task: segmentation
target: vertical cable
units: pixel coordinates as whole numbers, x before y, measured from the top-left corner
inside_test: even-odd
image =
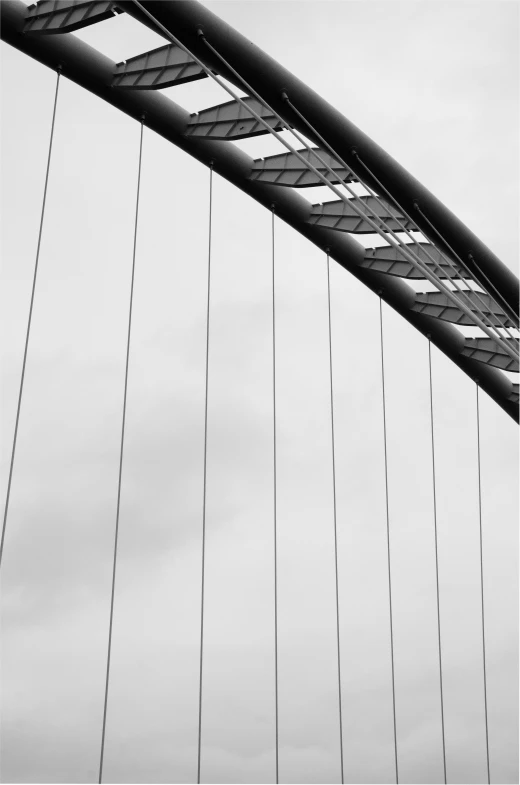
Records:
[[[477,434],[477,455],[478,477],[478,489],[480,552],[481,603],[482,631],[483,676],[484,698],[485,728],[486,744],[487,780],[489,785],[490,781],[489,739],[488,734],[487,682],[486,671],[485,619],[484,614],[484,588],[483,565],[483,547],[482,522],[481,472],[480,439],[479,387],[477,381],[476,386],[476,412]]]
[[[330,273],[330,261],[329,254],[327,251],[327,274],[328,308],[329,346],[330,390],[331,432],[332,462],[333,504],[334,530],[335,585],[336,593],[336,617],[337,641],[338,698],[339,718],[340,753],[341,783],[344,783],[343,735],[342,710],[341,669],[340,643],[339,587],[338,566],[337,510],[336,495],[335,443],[334,418],[333,381],[332,356],[331,308]]]
[[[279,732],[278,709],[278,611],[277,580],[277,458],[276,431],[276,357],[275,324],[275,213],[273,204],[272,208],[272,328],[272,334],[273,342],[272,346],[273,364],[273,481],[274,523],[274,644],[275,666],[275,759],[276,783],[279,783]]]
[[[212,198],[213,176],[213,161],[210,165],[209,192],[209,214],[208,237],[208,266],[207,289],[206,336],[205,392],[204,444],[203,494],[202,529],[201,576],[201,613],[200,646],[199,693],[198,738],[197,783],[200,783],[201,767],[201,742],[202,720],[202,689],[203,667],[204,619],[205,581],[205,555],[206,521],[207,473],[207,445],[208,423],[208,398],[210,319],[211,251],[212,229]]]
[[[384,458],[385,480],[386,514],[387,544],[388,570],[389,604],[390,638],[392,688],[393,717],[395,760],[395,765],[396,783],[398,783],[398,767],[397,744],[395,691],[394,647],[393,636],[393,619],[392,604],[391,571],[390,535],[389,512],[388,471],[387,442],[386,411],[385,382],[384,361],[383,326],[382,299],[380,294],[380,335],[381,357],[382,396],[383,416]]]
[[[444,718],[443,685],[441,642],[440,611],[439,574],[438,559],[438,542],[437,519],[436,484],[434,431],[433,396],[432,373],[431,341],[428,337],[429,377],[430,402],[431,438],[432,466],[433,494],[434,539],[435,545],[436,594],[437,604],[438,651],[439,659],[440,699],[441,719],[442,739],[444,782],[447,783],[446,766],[445,733]]]
[[[27,358],[37,277],[47,193],[50,167],[54,133],[55,121],[61,71],[61,65],[57,70],[57,76],[53,109],[47,164],[39,229],[30,303],[24,350],[16,414],[15,425],[11,455],[6,498],[0,543],[0,566],[1,566],[9,505],[18,431],[22,397],[23,393]]]
[[[117,561],[121,492],[126,416],[130,348],[135,271],[137,233],[140,189],[144,120],[144,116],[141,120],[137,188],[134,230],[132,264],[127,339],[122,421],[117,498],[114,544],[109,626],[107,660],[102,731],[99,771],[99,783],[102,782],[106,727],[111,657],[112,638]]]

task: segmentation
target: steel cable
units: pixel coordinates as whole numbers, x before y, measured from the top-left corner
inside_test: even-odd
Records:
[[[49,176],[53,142],[57,104],[60,82],[61,66],[57,70],[57,76],[53,108],[50,137],[41,213],[31,293],[28,320],[27,325],[17,406],[8,480],[0,544],[0,568],[2,561],[12,482],[22,400],[31,327],[39,262]]]
[[[477,457],[478,491],[479,529],[480,574],[481,602],[482,638],[483,674],[484,706],[486,749],[487,775],[487,780],[489,785],[490,781],[489,735],[488,730],[487,682],[486,663],[485,622],[484,607],[484,585],[483,562],[483,543],[482,520],[481,466],[480,431],[479,385],[477,380],[476,387],[476,419],[477,441]]]
[[[387,447],[386,395],[385,390],[384,348],[383,333],[383,323],[382,300],[380,295],[380,337],[381,359],[382,401],[383,423],[384,461],[385,489],[386,515],[387,553],[388,582],[389,594],[389,612],[391,667],[392,695],[394,741],[395,767],[396,783],[399,783],[398,774],[398,763],[397,740],[396,717],[395,682],[394,653],[393,624],[392,590],[391,569],[390,529],[389,508],[388,458]]]
[[[209,193],[208,255],[207,294],[206,329],[205,387],[204,432],[204,453],[203,486],[202,535],[201,566],[201,613],[200,646],[199,687],[198,730],[197,782],[201,783],[201,750],[202,728],[202,701],[203,667],[204,623],[205,577],[206,515],[207,487],[207,452],[208,418],[209,365],[210,314],[211,275],[212,211],[213,177],[213,162],[210,166]]]
[[[114,541],[112,575],[110,610],[108,640],[107,660],[102,729],[98,782],[102,783],[105,744],[111,657],[114,607],[120,514],[120,509],[125,433],[127,400],[130,348],[134,287],[139,205],[144,123],[141,117],[137,187],[135,215],[132,263],[126,351],[123,404],[117,496],[116,519]]]
[[[435,454],[434,427],[433,392],[432,371],[431,340],[428,338],[429,381],[430,407],[431,441],[432,467],[433,508],[434,530],[435,569],[436,579],[437,628],[438,638],[438,647],[439,669],[441,725],[442,739],[444,783],[447,783],[445,736],[444,713],[443,682],[441,641],[440,606],[439,575],[438,551],[437,507]]]
[[[272,375],[273,381],[273,477],[274,549],[274,644],[275,666],[275,763],[276,783],[279,783],[279,726],[278,703],[278,592],[277,569],[277,459],[276,404],[276,341],[275,318],[275,217],[274,206],[272,206],[272,220],[271,224],[272,232],[272,345],[273,371]]]
[[[202,68],[212,78],[275,137],[344,202],[351,205],[356,213],[374,227],[376,232],[382,236],[387,243],[401,250],[404,256],[417,268],[422,272],[424,277],[435,285],[437,289],[445,293],[448,299],[474,320],[476,324],[511,357],[517,361],[517,352],[504,341],[502,336],[490,322],[490,328],[484,323],[489,320],[473,302],[470,309],[455,294],[432,274],[420,259],[413,256],[407,246],[390,230],[391,239],[384,235],[380,227],[353,203],[359,196],[344,183],[344,187],[351,192],[354,199],[348,199],[297,151],[288,143],[261,117],[237,95],[215,74],[191,52],[146,9],[137,0],[133,0],[134,4],[142,10],[163,32],[168,38],[191,56]],[[337,175],[281,117],[265,102],[229,64],[207,40],[201,32],[200,37],[214,53],[240,80],[257,98],[266,107],[270,109],[279,120],[312,154],[316,156],[328,171],[337,178]],[[395,688],[393,650],[393,633],[391,603],[390,557],[390,544],[388,535],[389,584],[390,596],[393,701],[396,778],[398,782],[397,741],[395,707]],[[388,497],[388,486],[386,448],[386,415],[384,410],[385,452],[385,474],[387,505],[387,534],[389,535]],[[383,400],[384,398],[384,372],[382,322],[382,303],[380,294],[382,367],[383,379]],[[475,311],[483,316],[484,322],[476,316]],[[429,257],[434,266],[438,267],[437,261]],[[376,220],[384,225],[384,221],[375,215]],[[460,295],[464,298],[464,292],[459,289]],[[451,261],[447,258],[448,263],[452,266]],[[454,281],[453,286],[458,287]]]
[[[341,782],[344,783],[343,729],[342,714],[341,662],[340,647],[340,629],[339,596],[338,555],[337,516],[336,479],[335,440],[334,415],[333,376],[332,351],[331,301],[330,276],[330,262],[329,255],[327,252],[327,277],[328,311],[329,353],[330,383],[331,438],[332,466],[333,506],[334,540],[335,582],[336,616],[337,650],[338,694],[340,753]]]

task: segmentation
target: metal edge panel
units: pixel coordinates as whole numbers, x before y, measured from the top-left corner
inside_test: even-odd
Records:
[[[270,210],[273,204],[278,216],[351,273],[422,333],[471,378],[478,381],[481,388],[516,422],[519,418],[518,405],[511,400],[513,385],[501,372],[462,355],[464,339],[461,333],[450,325],[412,311],[415,292],[401,280],[361,267],[365,252],[361,245],[348,236],[307,224],[312,206],[293,189],[284,189],[249,179],[253,168],[253,160],[235,146],[221,142],[184,136],[191,115],[168,98],[155,92],[130,92],[111,87],[115,63],[71,34],[59,36],[31,37],[22,34],[27,7],[19,0],[2,0],[0,7],[2,40],[54,70],[62,68],[63,75],[138,121],[144,116],[144,125],[185,151],[208,167],[212,161],[216,172]]]
[[[387,267],[385,271],[389,274],[417,280],[426,278],[406,258],[400,249],[390,246],[380,246],[365,249],[364,267],[383,270]],[[427,253],[436,261],[441,271],[440,278],[449,279],[454,277],[454,273],[448,265],[446,261],[441,258],[437,248],[427,243],[420,243],[413,247],[420,260],[424,262],[427,268],[434,271],[434,266]],[[468,278],[468,273],[453,263],[458,275],[464,278]],[[402,272],[398,271],[400,266]]]
[[[79,30],[97,23],[108,20],[119,12],[115,7],[115,3],[111,0],[104,0],[104,2],[96,2],[90,0],[86,2],[78,4],[69,4],[47,10],[40,9],[39,14],[37,5],[27,7],[28,12],[24,29],[25,34],[36,35],[58,35]]]

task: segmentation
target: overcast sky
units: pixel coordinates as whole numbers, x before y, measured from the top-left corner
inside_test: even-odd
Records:
[[[62,78],[34,316],[2,574],[2,779],[7,782],[97,782],[103,699],[139,135],[138,124]],[[145,129],[112,662],[104,778],[112,782],[189,782],[196,781],[208,200],[208,170]],[[519,6],[517,2],[301,2],[217,0],[210,7],[337,107],[426,185],[512,269],[518,270]],[[206,594],[202,777],[205,782],[271,782],[274,778],[273,517],[270,213],[215,175],[209,399]],[[339,772],[326,264],[323,253],[277,221],[276,245],[279,593],[280,779],[284,782],[339,782]],[[331,265],[345,772],[347,783],[392,782],[394,777],[379,340],[378,299],[336,264]],[[433,532],[427,341],[385,306],[388,436],[398,747],[401,782],[439,783],[442,777]],[[474,384],[434,348],[439,552],[447,765],[449,783],[486,782],[482,670]],[[2,446],[2,489],[5,493],[38,228],[56,75],[47,69],[2,43]],[[481,398],[484,553],[491,781],[518,783],[518,459],[516,426],[484,393]],[[117,61],[160,45],[161,40],[123,15],[81,32],[81,37]],[[221,89],[206,80],[165,92],[191,112],[228,100]],[[261,137],[239,143],[253,157],[283,151],[273,139]]]

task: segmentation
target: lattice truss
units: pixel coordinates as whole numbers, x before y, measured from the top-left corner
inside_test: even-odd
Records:
[[[427,324],[433,325],[431,339],[471,376],[478,380],[491,371],[501,377],[497,401],[511,412],[511,404],[518,404],[519,339],[517,315],[485,275],[450,248],[434,225],[425,233],[425,222],[402,208],[391,192],[391,186],[384,187],[361,161],[355,173],[324,139],[316,145],[318,135],[308,123],[308,133],[300,133],[263,99],[221,58],[222,68],[215,68],[216,57],[203,62],[176,39],[174,32],[155,26],[145,4],[86,0],[41,0],[27,9],[24,30],[31,38],[69,33],[127,11],[168,39],[168,44],[113,65],[111,88],[119,92],[154,91],[209,77],[217,79],[234,74],[247,97],[235,97],[186,117],[181,133],[185,141],[178,144],[203,161],[200,144],[194,153],[190,149],[191,140],[207,144],[206,163],[213,164],[218,172],[222,145],[217,150],[213,142],[220,141],[234,148],[233,141],[272,132],[285,146],[283,152],[254,160],[237,175],[229,178],[260,201],[266,202],[265,185],[288,189],[322,186],[333,191],[335,199],[305,207],[306,213],[297,228],[322,247],[333,246],[336,233],[373,236],[374,247],[365,248],[360,243],[354,264],[358,277],[384,297],[384,280],[399,278],[402,282],[401,313],[427,336]],[[435,338],[435,322],[456,324],[442,346]],[[295,148],[282,141],[279,131],[292,130],[297,143]],[[419,293],[404,281],[429,282]],[[296,110],[287,98],[289,108],[305,122],[304,113]],[[417,320],[407,312],[431,318],[428,322]],[[216,56],[218,43],[214,41],[207,44]],[[312,226],[320,231],[314,235]]]

